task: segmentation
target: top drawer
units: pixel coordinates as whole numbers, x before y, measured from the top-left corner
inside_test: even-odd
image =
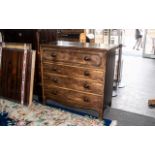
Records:
[[[49,61],[56,62],[72,63],[73,64],[85,65],[97,67],[103,67],[105,64],[105,54],[101,52],[97,52],[93,51],[89,52],[90,51],[85,51],[74,49],[64,49],[66,48],[60,49],[53,48],[49,49],[42,49],[43,54],[42,56],[43,62]]]

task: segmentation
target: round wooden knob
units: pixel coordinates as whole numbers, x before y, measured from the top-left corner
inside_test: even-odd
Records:
[[[91,59],[91,57],[89,56],[85,56],[84,59],[86,61],[90,61]]]
[[[55,90],[53,91],[52,92],[53,95],[57,95],[58,93],[59,92]]]
[[[57,67],[53,67],[52,69],[53,71],[57,71]]]
[[[88,97],[84,97],[83,100],[85,102],[90,102],[89,98]]]
[[[55,83],[58,83],[58,79],[55,78],[51,80]]]
[[[63,72],[62,71],[62,69],[60,68],[54,67],[53,66],[52,71],[59,73]]]
[[[85,76],[90,76],[90,74],[88,70],[85,70],[84,73]]]
[[[54,51],[51,55],[52,57],[56,57],[57,55]]]
[[[84,88],[89,89],[90,89],[90,86],[86,81],[83,86]]]

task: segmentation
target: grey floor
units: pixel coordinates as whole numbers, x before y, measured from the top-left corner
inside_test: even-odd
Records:
[[[155,108],[150,108],[148,105],[148,99],[155,98],[155,59],[141,58],[143,57],[137,56],[133,56],[129,55],[127,56],[123,56],[123,73],[122,80],[126,87],[118,89],[118,96],[113,98],[112,106],[113,112],[116,108],[117,109],[124,111],[138,114],[146,116],[155,118]]]
[[[155,126],[155,118],[143,115],[141,115],[139,114],[126,111],[112,108],[107,108],[104,113],[104,118],[114,120],[118,121],[117,122],[117,126]]]

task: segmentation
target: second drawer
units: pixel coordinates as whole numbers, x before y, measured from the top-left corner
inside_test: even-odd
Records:
[[[49,73],[53,74],[64,75],[68,77],[73,77],[85,79],[91,79],[97,81],[98,83],[102,83],[104,82],[104,78],[102,77],[105,77],[105,68],[99,70],[87,68],[77,67],[70,66],[68,65],[61,64],[47,63],[43,63],[43,73]]]

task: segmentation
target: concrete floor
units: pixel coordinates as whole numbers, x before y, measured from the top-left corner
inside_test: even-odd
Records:
[[[114,120],[118,121],[117,122],[117,126],[155,126],[155,118],[153,117],[146,116],[134,113],[121,110],[112,108],[107,108],[104,113],[104,118]]]
[[[148,107],[148,99],[155,98],[155,59],[141,58],[143,57],[137,56],[131,56],[127,55],[129,56],[123,56],[124,63],[123,66],[123,73],[122,80],[124,84],[125,82],[125,87],[123,88],[119,88],[118,91],[118,96],[113,98],[112,107],[112,108],[135,113],[147,116],[154,117],[155,119],[155,108],[152,108]]]

